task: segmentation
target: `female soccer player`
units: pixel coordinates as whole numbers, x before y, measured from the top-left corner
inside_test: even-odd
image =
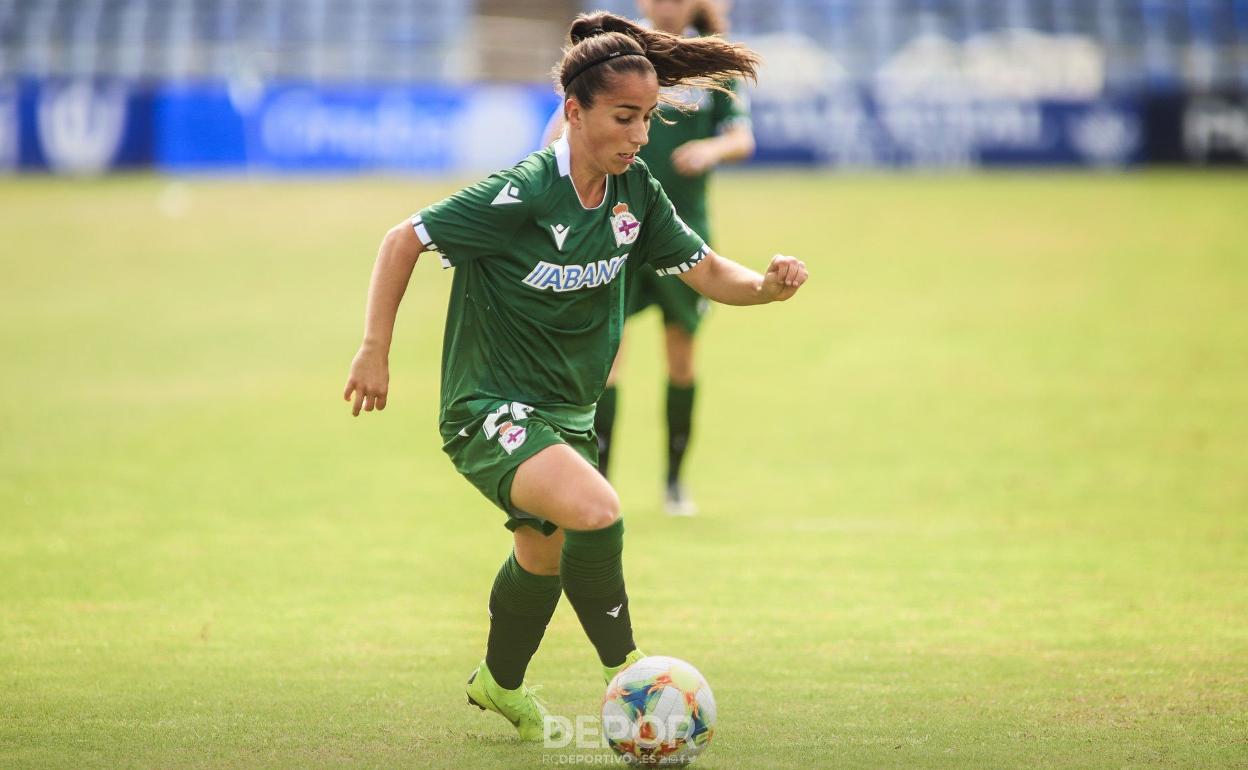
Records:
[[[713,242],[707,216],[707,184],[710,170],[720,164],[748,158],[755,150],[747,108],[737,80],[729,80],[727,90],[697,89],[673,89],[672,95],[681,105],[660,104],[658,112],[662,119],[652,122],[648,143],[639,154],[671,200],[683,221],[708,243]],[[667,461],[664,501],[670,515],[694,515],[697,509],[681,480],[681,469],[691,434],[695,391],[694,336],[709,303],[684,282],[664,280],[648,271],[635,273],[625,299],[629,316],[656,304],[664,321],[668,379],[666,391]],[[701,35],[723,34],[727,28],[713,0],[639,0],[638,6],[654,29],[680,36],[690,29]],[[595,423],[599,449],[598,469],[607,476],[617,399],[616,381],[623,355],[618,355],[597,408]]]
[[[420,252],[440,251],[443,266],[454,268],[442,360],[440,428],[445,450],[460,473],[507,514],[515,546],[495,578],[489,601],[491,615],[485,658],[468,680],[468,701],[506,717],[524,740],[542,740],[545,709],[522,680],[562,593],[566,593],[609,678],[641,655],[634,642],[621,561],[623,537],[619,498],[597,469],[592,415],[617,349],[623,318],[623,274],[644,269],[678,277],[711,300],[744,306],[792,298],[808,276],[802,261],[777,255],[763,276],[716,254],[677,217],[669,200],[637,158],[663,85],[709,85],[728,76],[754,77],[758,58],[748,49],[712,38],[688,39],[644,29],[609,13],[579,16],[570,29],[571,44],[556,70],[569,130],[560,142],[422,211],[388,231],[380,247],[369,289],[364,340],[352,363],[343,398],[353,401],[353,414],[385,408],[388,391],[388,355],[397,309]]]

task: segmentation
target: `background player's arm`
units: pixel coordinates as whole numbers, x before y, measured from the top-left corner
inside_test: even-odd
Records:
[[[565,125],[563,110],[563,106],[561,103],[553,114],[552,114],[543,130],[542,148],[548,146],[558,139],[564,131]]]
[[[707,298],[723,304],[736,305],[762,304],[774,301],[784,301],[793,296],[809,276],[804,262],[793,257],[777,255],[773,258],[765,274],[760,274],[712,251],[708,250],[704,258],[694,267],[679,275],[681,280]]]
[[[374,266],[368,293],[364,339],[352,363],[344,392],[344,400],[351,400],[354,393],[353,414],[357,416],[361,410],[368,411],[385,409],[388,387],[388,355],[398,308],[417,260],[424,247],[409,221],[404,221],[390,229],[383,240]]]
[[[752,131],[748,123],[739,123],[731,126],[719,135],[684,143],[674,150],[671,157],[673,165],[677,172],[686,176],[694,176],[701,174],[722,163],[743,160],[753,155],[755,148],[755,143]]]

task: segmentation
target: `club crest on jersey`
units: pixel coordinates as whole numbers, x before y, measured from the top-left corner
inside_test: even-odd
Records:
[[[641,222],[629,212],[627,203],[620,202],[612,209],[613,215],[610,219],[613,232],[617,245],[634,244],[639,234]]]

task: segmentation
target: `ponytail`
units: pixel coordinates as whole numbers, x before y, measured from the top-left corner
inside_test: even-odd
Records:
[[[591,106],[595,95],[606,87],[608,76],[632,72],[643,73],[654,72],[661,88],[681,85],[725,91],[725,81],[735,78],[756,79],[761,60],[755,52],[743,45],[730,43],[716,37],[687,38],[643,27],[615,14],[598,12],[578,16],[569,30],[569,45],[554,72],[559,92],[566,96],[574,96],[584,105]]]

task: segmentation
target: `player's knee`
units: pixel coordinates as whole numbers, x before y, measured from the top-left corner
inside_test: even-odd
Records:
[[[689,387],[693,385],[695,377],[692,361],[687,364],[674,364],[669,369],[669,379],[672,384],[678,387]]]
[[[597,495],[592,499],[587,501],[577,510],[578,530],[589,531],[604,529],[614,524],[620,518],[620,502],[613,490],[609,494]]]

